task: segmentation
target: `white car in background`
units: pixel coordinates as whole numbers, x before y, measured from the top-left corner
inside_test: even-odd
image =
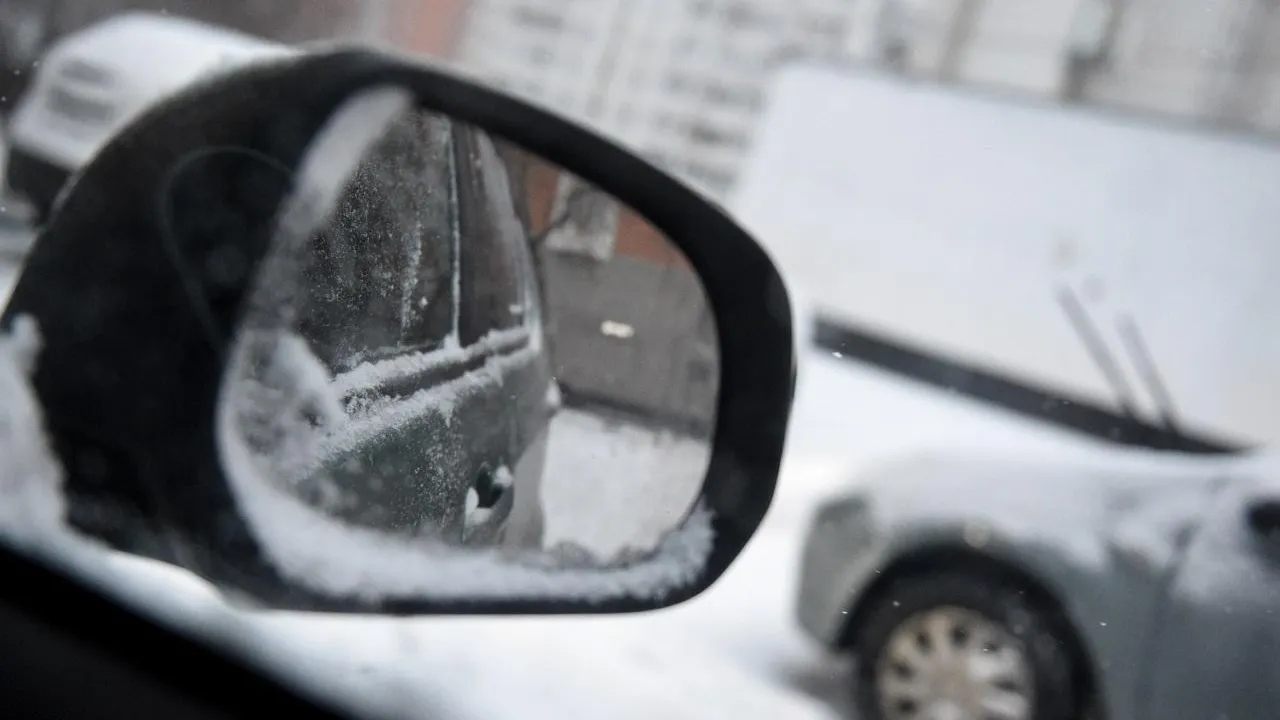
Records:
[[[4,179],[9,192],[30,204],[36,223],[46,221],[65,182],[116,132],[149,106],[207,75],[258,59],[293,52],[288,46],[187,19],[151,13],[133,12],[122,14],[57,40],[40,61],[33,82],[16,108],[7,130],[9,146]]]

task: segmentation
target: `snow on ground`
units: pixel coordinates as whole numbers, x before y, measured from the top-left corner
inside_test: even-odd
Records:
[[[700,598],[663,611],[619,617],[398,619],[257,613],[228,606],[202,582],[155,563],[101,552],[99,577],[125,579],[124,593],[170,622],[203,632],[307,691],[380,717],[467,720],[611,718],[836,720],[846,714],[845,666],[819,651],[799,633],[792,619],[795,563],[808,513],[826,494],[848,484],[857,469],[912,449],[966,447],[1050,453],[1091,445],[1055,431],[1033,427],[1007,415],[823,354],[808,352],[802,366],[787,455],[774,504],[761,530],[726,575]]]
[[[692,438],[616,422],[585,410],[565,409],[551,423],[541,499],[547,535],[543,542],[547,548],[568,540],[603,557],[611,557],[625,548],[649,549],[657,546],[670,529],[676,527],[696,501],[710,460],[710,445]]]

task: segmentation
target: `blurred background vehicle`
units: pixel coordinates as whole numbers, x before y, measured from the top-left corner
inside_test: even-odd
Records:
[[[1220,712],[1249,716],[1280,701],[1271,654],[1280,643],[1280,518],[1275,456],[1223,459],[1133,451],[1082,460],[1061,458],[1051,463],[1025,457],[936,454],[888,462],[849,480],[856,489],[820,503],[807,534],[797,598],[797,618],[808,633],[826,647],[856,656],[858,669],[852,685],[864,718],[987,717],[1016,718],[1125,717],[1193,718]]]
[[[33,207],[35,224],[43,224],[49,216],[55,199],[71,175],[86,164],[111,136],[140,113],[172,93],[211,74],[233,68],[245,62],[287,51],[285,47],[213,26],[159,14],[127,13],[63,36],[48,47],[9,119],[7,137],[9,148],[5,177],[7,189]]]
[[[338,677],[375,665],[388,715],[414,718],[440,697],[457,717],[620,717],[856,717],[851,667],[806,638],[795,621],[800,559],[811,515],[875,478],[878,488],[911,488],[912,475],[889,461],[923,451],[984,467],[1027,458],[1027,471],[967,483],[967,503],[927,517],[954,529],[977,517],[1019,515],[1004,498],[1014,492],[1034,509],[1109,518],[1088,537],[1097,544],[1124,527],[1130,555],[1156,558],[1156,565],[1109,565],[1092,577],[1134,578],[1164,610],[1158,625],[1142,625],[1140,593],[1075,619],[1082,637],[1099,637],[1094,679],[1150,698],[1134,717],[1165,718],[1198,681],[1185,675],[1203,661],[1237,676],[1212,675],[1217,688],[1253,688],[1271,676],[1234,663],[1274,653],[1265,607],[1228,619],[1237,583],[1198,587],[1195,566],[1219,564],[1268,578],[1257,554],[1214,533],[1247,532],[1231,500],[1246,484],[1225,485],[1194,514],[1178,503],[1211,487],[1213,472],[1187,480],[1153,479],[1137,494],[1124,467],[1130,453],[1167,452],[1166,465],[1202,468],[1280,440],[1273,326],[1275,132],[1280,125],[1280,14],[1262,0],[945,0],[800,0],[669,0],[568,3],[555,0],[300,0],[178,1],[0,0],[0,19],[26,8],[31,50],[11,51],[25,74],[52,40],[129,9],[164,11],[283,43],[356,36],[431,56],[473,77],[568,114],[629,146],[727,207],[769,247],[795,289],[813,309],[786,469],[765,529],[720,585],[691,605],[650,617],[613,619],[583,627],[544,621],[333,624],[252,621],[302,656],[324,655]],[[534,167],[526,175],[532,213],[563,230],[533,236],[549,282],[543,289],[565,365],[556,371],[567,396],[602,408],[662,410],[673,433],[697,432],[708,375],[704,344],[674,342],[683,333],[709,339],[715,332],[663,256],[620,216],[579,201],[572,181]],[[1133,637],[1156,638],[1188,664],[1156,668],[1139,684],[1105,678],[1134,651]],[[1267,696],[1207,689],[1185,707],[1268,718]],[[1183,533],[1181,561],[1162,554],[1172,540],[1137,537],[1154,525],[1118,521],[1160,511],[1165,501],[1180,508],[1160,532]],[[1254,635],[1229,658],[1200,652],[1209,641],[1179,627]],[[617,345],[627,339],[661,348],[671,367],[630,366]],[[1073,551],[1080,535],[1036,539],[1037,558]],[[969,581],[941,575],[909,595],[935,597]],[[625,305],[605,290],[612,284],[655,298],[644,308]],[[0,215],[0,239],[29,237],[30,227]],[[581,360],[616,356],[614,372]],[[888,538],[920,525],[876,526]],[[850,554],[837,561],[875,563],[877,555]],[[589,290],[600,295],[575,305],[564,298]],[[1083,456],[1102,468],[1076,472]],[[1075,576],[1072,590],[1095,586]]]

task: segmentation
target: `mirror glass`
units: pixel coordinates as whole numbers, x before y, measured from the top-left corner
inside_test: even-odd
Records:
[[[690,578],[710,550],[710,521],[697,502],[709,461],[720,371],[714,319],[696,272],[667,237],[616,199],[549,162],[466,124],[408,106],[367,98],[353,102],[315,139],[293,185],[237,337],[222,391],[219,442],[237,498],[268,555],[286,576],[327,592],[452,596],[652,593]]]

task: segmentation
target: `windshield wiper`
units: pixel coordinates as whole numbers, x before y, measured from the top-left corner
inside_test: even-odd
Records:
[[[1115,394],[1122,414],[1138,426],[1151,427],[1140,416],[1134,394],[1116,360],[1109,350],[1107,344],[1092,323],[1083,305],[1068,286],[1062,285],[1058,293],[1059,302],[1086,349]],[[1118,323],[1118,330],[1123,345],[1156,408],[1161,425],[1174,445],[1180,446],[1188,440],[1182,431],[1176,414],[1173,400],[1157,369],[1155,362],[1146,345],[1137,324],[1129,314],[1121,314]]]
[[[1122,413],[1130,420],[1138,424],[1142,423],[1134,397],[1122,371],[1109,351],[1105,342],[1091,322],[1086,311],[1072,290],[1067,285],[1059,286],[1058,299],[1074,330],[1097,367],[1115,394]]]
[[[1136,322],[1128,314],[1122,314],[1118,322],[1120,336],[1128,351],[1140,376],[1145,383],[1160,416],[1161,423],[1170,434],[1178,438],[1184,438],[1177,418],[1173,400],[1157,369],[1154,361],[1143,339]]]

